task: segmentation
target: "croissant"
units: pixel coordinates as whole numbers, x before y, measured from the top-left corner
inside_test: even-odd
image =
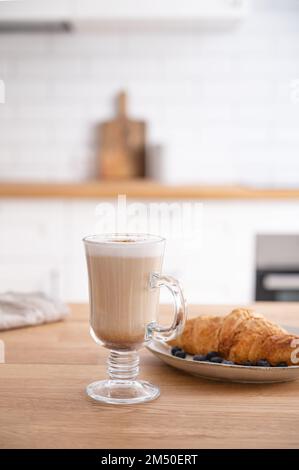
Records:
[[[169,342],[170,345],[180,347],[190,354],[206,354],[211,351],[216,351],[225,359],[241,364],[247,361],[254,363],[262,359],[267,360],[273,366],[283,362],[289,365],[294,365],[291,357],[297,344],[292,343],[294,339],[299,340],[299,336],[290,334],[285,330],[279,326],[267,320],[261,315],[256,313],[248,309],[240,308],[232,311],[231,313],[224,317],[201,316],[187,320],[183,333],[177,338]]]

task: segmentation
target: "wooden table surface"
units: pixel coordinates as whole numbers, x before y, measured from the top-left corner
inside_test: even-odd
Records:
[[[141,377],[159,385],[161,389],[161,397],[154,402],[133,406],[119,406],[103,405],[92,401],[85,394],[85,386],[92,381],[104,378],[106,374],[105,360],[108,352],[94,343],[88,334],[88,305],[72,305],[72,314],[66,321],[52,324],[9,331],[0,333],[0,338],[5,344],[6,362],[0,365],[0,448],[204,448],[262,448],[295,448],[299,446],[299,381],[282,384],[235,384],[212,382],[187,375],[165,365],[145,349],[141,351]],[[271,319],[299,327],[299,304],[259,303],[256,309]],[[191,316],[204,313],[223,314],[230,311],[231,306],[192,306],[189,312]],[[161,310],[161,319],[166,322],[172,309],[165,305]]]

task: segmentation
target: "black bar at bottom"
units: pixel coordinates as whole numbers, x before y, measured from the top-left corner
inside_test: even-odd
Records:
[[[158,449],[138,450],[134,449],[64,450],[0,450],[0,461],[2,466],[5,463],[13,464],[14,463],[24,465],[29,463],[32,467],[44,464],[52,465],[55,464],[68,464],[74,462],[78,465],[82,464],[83,468],[88,464],[93,464],[97,466],[93,469],[99,468],[104,469],[108,467],[120,466],[127,469],[141,469],[147,464],[148,468],[152,467],[174,465],[180,465],[192,467],[197,466],[206,466],[215,464],[224,465],[240,469],[240,465],[245,464],[268,464],[274,458],[276,464],[282,463],[285,466],[293,463],[297,465],[299,454],[298,450],[255,450],[237,450],[229,449],[225,450],[183,449]]]

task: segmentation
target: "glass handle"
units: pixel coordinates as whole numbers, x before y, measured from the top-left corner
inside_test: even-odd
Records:
[[[166,287],[172,294],[174,302],[174,319],[172,325],[168,327],[160,325],[156,322],[151,322],[148,326],[149,337],[153,337],[159,340],[168,341],[175,338],[181,334],[184,328],[187,315],[187,311],[186,302],[182,290],[178,281],[174,278],[170,276],[162,275],[156,273],[152,273],[150,281],[150,287],[154,289],[162,287]]]

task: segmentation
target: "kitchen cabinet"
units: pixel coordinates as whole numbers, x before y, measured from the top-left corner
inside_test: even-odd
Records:
[[[110,0],[108,3],[103,0],[85,0],[76,2],[76,15],[78,19],[99,18],[110,20],[114,19],[123,20],[142,20],[152,18],[158,20],[182,20],[211,19],[215,18],[222,19],[238,19],[246,10],[247,2],[243,0],[188,0],[184,2],[180,0],[153,0],[149,2],[137,0]]]
[[[181,279],[189,303],[248,303],[253,299],[254,291],[255,257],[255,237],[257,233],[299,233],[299,204],[296,200],[276,201],[235,201],[205,200],[202,207],[202,221],[196,233],[186,239],[182,239],[166,227],[162,228],[161,232],[168,240],[165,256],[164,271]],[[0,278],[1,290],[44,290],[50,294],[62,295],[64,300],[73,301],[86,301],[88,294],[86,268],[82,240],[84,235],[101,230],[114,230],[113,215],[103,223],[103,214],[95,209],[100,201],[113,207],[117,204],[113,198],[105,199],[72,200],[62,199],[26,200],[0,199]],[[138,231],[148,231],[147,218],[140,218],[137,227]],[[167,294],[163,292],[162,302],[169,301]],[[154,201],[149,199],[144,201],[149,203]],[[131,219],[131,228],[135,221]]]
[[[248,11],[248,0],[188,0],[184,2],[180,0],[147,1],[133,0],[111,0],[107,2],[103,0],[51,0],[51,2],[40,2],[40,0],[26,0],[26,2],[0,2],[0,21],[17,22],[23,21],[36,22],[49,22],[53,21],[68,22],[78,29],[84,25],[96,25],[100,26],[112,24],[121,25],[121,23],[126,24],[146,23],[150,24],[155,23],[169,24],[173,23],[189,25],[204,21],[208,22],[212,20],[229,22],[242,19]]]
[[[47,21],[66,20],[73,16],[75,3],[70,0],[53,0],[45,2],[41,2],[40,0],[28,0],[24,1],[4,1],[0,3],[0,21]]]

